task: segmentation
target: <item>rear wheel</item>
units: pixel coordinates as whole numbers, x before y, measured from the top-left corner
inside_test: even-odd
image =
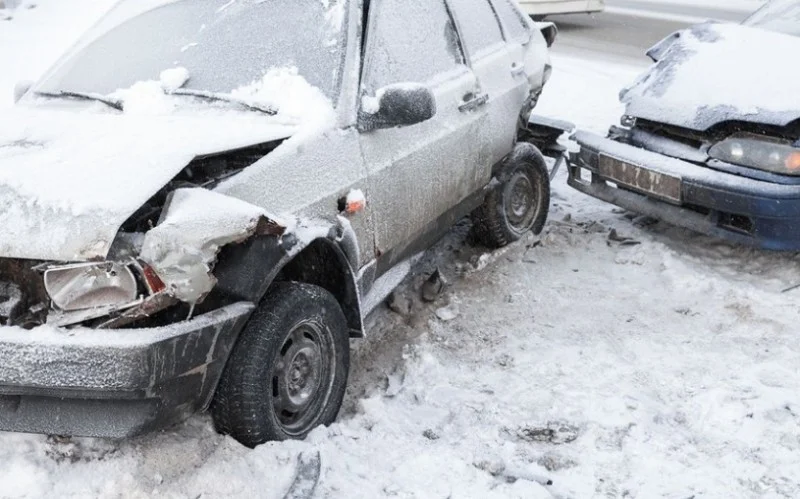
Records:
[[[254,313],[245,327],[227,363],[211,406],[212,415],[218,432],[230,435],[246,446],[253,447],[270,440],[302,439],[315,427],[332,423],[338,413],[345,391],[349,366],[349,336],[345,317],[336,299],[321,287],[301,283],[289,282],[276,284]]]
[[[482,243],[489,247],[498,248],[518,240],[529,231],[539,234],[543,228],[549,211],[550,193],[549,177],[544,159],[534,146],[522,143],[518,144],[514,152],[507,158],[496,176],[497,184],[487,195],[482,206],[474,213],[473,218],[477,234]]]

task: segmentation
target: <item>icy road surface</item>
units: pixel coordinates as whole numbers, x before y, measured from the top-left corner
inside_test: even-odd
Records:
[[[209,418],[201,415],[168,432],[122,442],[91,439],[64,440],[32,435],[0,434],[0,497],[283,497],[296,471],[299,454],[320,452],[321,474],[315,498],[586,498],[591,497],[692,498],[800,497],[800,343],[797,339],[800,291],[780,292],[800,282],[799,257],[742,249],[624,213],[568,189],[563,173],[555,181],[551,219],[544,233],[492,254],[465,243],[468,224],[462,224],[424,258],[400,290],[412,303],[412,311],[402,316],[382,308],[372,316],[369,339],[355,342],[351,386],[338,424],[315,431],[306,442],[267,444],[252,451],[214,433]],[[537,112],[571,120],[600,133],[619,118],[618,89],[635,75],[637,68],[562,54],[554,58],[556,70]],[[70,17],[81,23],[98,2],[74,0],[75,10],[63,9],[64,0],[40,0],[38,8],[23,15],[51,23],[50,42],[62,44]],[[11,67],[13,75],[0,70],[0,81],[23,72],[13,64],[47,52],[44,39],[31,46],[19,43],[21,54],[5,50],[11,41],[28,38],[19,25],[0,22],[0,67]],[[420,283],[437,265],[450,283],[437,303],[423,305],[418,298]]]

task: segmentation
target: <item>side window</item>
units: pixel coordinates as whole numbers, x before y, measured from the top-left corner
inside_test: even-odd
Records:
[[[493,9],[487,0],[449,0],[452,6],[462,32],[463,40],[468,52],[472,58],[478,57],[482,51],[496,44],[504,42],[502,32]]]
[[[510,41],[519,42],[527,42],[530,38],[530,26],[526,18],[520,13],[513,0],[492,0],[496,12],[502,23],[506,39]]]
[[[456,68],[465,64],[464,58],[457,32],[443,0],[383,0],[379,2],[372,1],[372,8],[377,9],[367,36],[366,71],[364,81],[365,91],[370,94],[387,85],[406,82],[424,83],[433,79],[439,74]]]

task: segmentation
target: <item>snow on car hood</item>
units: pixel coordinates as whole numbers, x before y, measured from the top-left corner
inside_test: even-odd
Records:
[[[0,123],[0,257],[69,261],[82,261],[106,256],[121,224],[145,202],[186,166],[195,157],[286,138],[295,133],[297,127],[262,114],[222,110],[177,112],[165,115],[147,115],[103,113],[88,109],[53,110],[19,106],[5,113]]]
[[[797,81],[797,70],[790,55],[800,53],[800,40],[796,37],[744,26],[706,23],[676,33],[650,50],[659,52],[658,61],[630,87],[621,93],[621,101],[627,104],[626,115],[702,131],[722,122],[734,120],[782,126],[800,117],[800,93]]]

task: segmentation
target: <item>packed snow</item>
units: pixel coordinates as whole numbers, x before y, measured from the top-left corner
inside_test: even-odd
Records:
[[[398,292],[411,303],[404,315],[380,309],[371,316],[367,339],[355,341],[350,386],[338,423],[314,431],[305,442],[268,443],[252,451],[216,433],[205,414],[164,432],[124,441],[0,434],[0,495],[7,497],[283,497],[296,475],[299,455],[320,453],[321,473],[314,497],[501,498],[669,497],[674,498],[800,497],[800,403],[800,345],[796,337],[798,291],[780,292],[800,282],[797,254],[777,254],[736,247],[627,213],[568,189],[563,171],[554,181],[552,211],[545,232],[493,253],[464,243],[469,223],[462,223],[419,262]],[[554,73],[535,112],[574,121],[584,128],[602,133],[623,114],[616,92],[636,75],[638,68],[554,56]],[[450,281],[433,304],[423,303],[418,295],[424,279],[437,267]],[[24,56],[0,51],[0,67],[15,67],[11,74],[0,71],[0,92],[11,91],[12,79],[37,72],[12,63]],[[85,20],[78,8],[47,28],[47,42],[62,47],[74,26],[65,19]],[[15,20],[50,19],[66,1],[40,0],[38,7]],[[58,52],[41,41],[29,54]],[[12,40],[0,26],[3,47]]]
[[[166,69],[160,74],[159,81],[162,87],[167,93],[172,92],[184,86],[190,78],[190,72],[184,67],[173,67],[175,68]]]
[[[319,89],[309,84],[296,67],[280,67],[268,69],[262,78],[232,91],[231,95],[246,102],[277,109],[282,119],[295,121],[296,123],[313,127],[332,125],[336,119],[332,103]]]

